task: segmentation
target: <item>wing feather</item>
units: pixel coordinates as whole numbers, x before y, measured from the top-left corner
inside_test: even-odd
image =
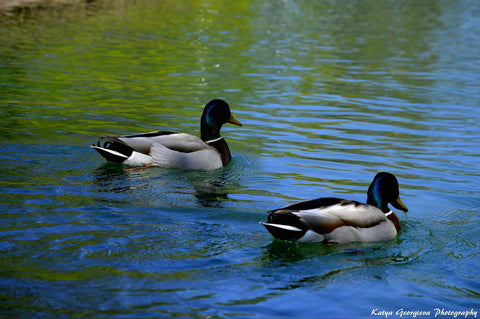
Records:
[[[172,150],[185,153],[189,153],[211,148],[202,140],[191,134],[168,131],[159,131],[158,134],[151,133],[134,135],[119,137],[117,139],[141,153],[148,154],[151,150],[151,148],[154,143],[158,143]]]
[[[320,198],[313,200],[297,203],[271,212],[272,215],[294,215],[298,217],[298,221],[302,223],[307,227],[318,233],[323,234],[330,233],[339,227],[348,226],[363,228],[372,227],[388,219],[381,210],[373,206],[365,204],[355,201],[336,198]]]

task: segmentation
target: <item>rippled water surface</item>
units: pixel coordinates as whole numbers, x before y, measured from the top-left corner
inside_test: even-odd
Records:
[[[374,317],[374,311],[417,310],[434,313],[434,309],[480,311],[479,189],[480,127],[480,5],[475,1],[141,1],[111,1],[97,1],[77,7],[36,10],[0,16],[0,259],[0,316],[11,318],[125,318],[187,316],[193,317],[328,318]],[[404,230],[393,241],[368,245],[296,245],[273,240],[259,222],[266,220],[266,211],[297,201],[331,195],[365,201],[367,187],[377,171],[388,171],[397,175],[408,214],[398,213]],[[244,127],[225,125],[222,132],[232,150],[233,160],[227,167],[209,173],[155,168],[128,170],[121,166],[109,164],[88,147],[100,134],[127,134],[166,128],[199,134],[199,119],[204,103],[216,97],[225,98]]]

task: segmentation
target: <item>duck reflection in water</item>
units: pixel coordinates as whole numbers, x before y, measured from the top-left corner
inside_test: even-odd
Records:
[[[147,169],[133,168],[128,168],[120,164],[106,162],[95,171],[94,184],[98,186],[100,192],[109,192],[115,194],[132,194],[135,201],[141,197],[143,202],[147,198],[176,206],[180,203],[184,206],[188,203],[193,196],[195,203],[203,207],[221,207],[223,202],[228,201],[228,193],[225,186],[228,180],[228,170],[217,170],[208,174],[202,172],[185,170],[167,169],[155,167],[150,167]]]

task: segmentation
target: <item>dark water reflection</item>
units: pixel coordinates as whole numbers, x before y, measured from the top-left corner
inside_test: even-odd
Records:
[[[168,201],[169,194],[164,193],[165,188],[172,194],[172,199],[176,200],[180,200],[181,194],[189,196],[194,195],[198,204],[205,207],[221,207],[221,202],[228,200],[228,193],[225,187],[228,181],[228,170],[219,170],[206,175],[204,172],[176,172],[171,170],[158,168],[127,168],[119,164],[105,163],[95,171],[95,176],[94,183],[99,186],[99,191],[109,193],[120,193],[127,192],[132,193],[141,192],[142,196],[151,197],[162,198]],[[173,202],[168,202],[169,205],[182,205],[181,201],[177,203]]]
[[[19,17],[0,16],[0,274],[0,316],[45,318],[150,317],[242,317],[341,318],[368,317],[373,309],[479,310],[478,255],[480,124],[479,5],[474,1],[411,1],[313,2],[125,1],[111,0],[68,8],[25,12]],[[322,196],[335,196],[365,201],[367,187],[376,172],[386,170],[398,175],[402,198],[411,211],[401,216],[403,232],[391,242],[369,245],[298,245],[274,241],[259,223],[267,218],[265,212],[292,202]],[[89,146],[101,134],[126,134],[167,128],[198,134],[202,106],[213,97],[225,98],[244,127],[225,126],[222,131],[231,148],[234,160],[223,169],[208,173],[151,168],[133,170],[104,162]]]

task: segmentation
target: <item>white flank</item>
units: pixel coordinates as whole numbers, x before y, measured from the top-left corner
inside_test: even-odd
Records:
[[[307,232],[302,237],[297,240],[297,242],[302,243],[316,243],[324,241],[325,239],[324,235],[314,232],[316,231],[311,230],[307,230]]]
[[[397,234],[395,227],[391,221],[387,220],[373,227],[365,228],[346,226],[339,227],[330,233],[324,235],[326,240],[338,243],[359,242],[370,242],[385,241],[394,238]]]
[[[131,156],[124,161],[123,164],[133,166],[144,166],[152,163],[152,157],[148,155],[134,151]]]

